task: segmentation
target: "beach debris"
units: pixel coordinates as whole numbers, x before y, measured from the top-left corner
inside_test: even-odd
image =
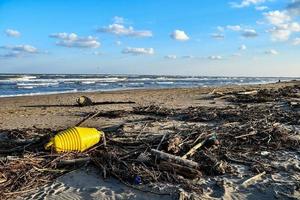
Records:
[[[86,106],[90,106],[93,105],[93,102],[89,97],[85,96],[81,96],[77,98],[76,101],[77,104],[82,107]]]
[[[151,149],[151,154],[152,154],[159,157],[160,159],[168,161],[177,163],[178,164],[192,168],[198,168],[200,167],[199,163],[186,159],[182,158],[178,156],[173,156],[175,155],[170,154],[160,151],[159,151],[155,149]]]
[[[101,137],[103,134],[103,132],[98,130],[94,128],[76,127],[73,127],[60,132],[52,138],[50,140],[45,146],[46,151],[47,150],[51,148],[55,151],[59,153],[63,152],[74,151],[82,152],[88,149],[93,146],[99,142]]]
[[[60,133],[61,130],[38,129],[26,130],[0,130],[0,199],[13,199],[17,196],[26,194],[64,174],[68,171],[76,169],[84,165],[94,165],[99,168],[104,178],[115,177],[129,187],[145,191],[144,185],[157,183],[172,184],[177,186],[189,194],[202,194],[204,185],[198,180],[217,179],[226,176],[244,177],[236,167],[242,165],[249,169],[247,173],[255,172],[259,174],[241,182],[241,188],[247,188],[263,179],[266,174],[271,174],[282,170],[271,163],[278,162],[277,152],[286,151],[299,154],[300,140],[299,136],[300,114],[298,110],[287,106],[289,101],[295,102],[299,95],[299,87],[292,86],[281,89],[257,89],[257,93],[252,90],[233,92],[218,94],[235,104],[222,107],[209,107],[199,106],[180,108],[171,108],[150,104],[135,107],[131,110],[121,111],[120,110],[100,112],[96,110],[86,114],[80,125],[85,122],[95,117],[103,117],[109,120],[117,118],[127,118],[102,129],[107,134],[99,136],[107,141],[81,152],[81,148],[75,148],[77,152],[69,151],[56,153],[55,151],[45,151],[44,146],[49,141],[51,133],[56,132]],[[289,170],[294,173],[299,170],[299,166],[295,165]],[[299,187],[298,181],[291,179],[289,183]]]
[[[271,154],[271,152],[267,151],[262,151],[259,153],[263,156],[266,156]]]
[[[182,143],[182,139],[181,136],[178,135],[172,138],[168,141],[168,149],[167,147],[168,152],[171,152],[176,154],[177,153],[180,151],[180,144]]]
[[[245,188],[249,187],[249,186],[254,184],[258,181],[262,179],[262,175],[263,177],[266,173],[265,171],[263,172],[258,174],[244,181],[241,185],[241,187]]]

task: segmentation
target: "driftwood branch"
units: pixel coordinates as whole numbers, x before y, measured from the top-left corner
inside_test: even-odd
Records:
[[[235,139],[241,138],[249,136],[255,135],[258,133],[255,131],[251,131],[250,133],[238,136],[235,137]]]
[[[183,156],[182,157],[183,159],[187,159],[187,157],[191,155],[192,156],[197,150],[197,149],[201,148],[206,141],[208,139],[206,139],[196,145],[192,148]]]
[[[178,156],[176,156],[160,151],[159,151],[155,149],[151,149],[151,154],[152,154],[163,160],[164,160],[177,163],[178,164],[192,168],[198,168],[201,166],[198,163],[190,160],[184,159]]]
[[[91,115],[89,115],[76,124],[75,126],[80,126],[81,125],[86,121],[95,117],[101,113],[101,111],[96,112],[95,114]]]
[[[261,180],[261,177],[267,173],[265,171],[252,177],[243,182],[241,185],[243,188],[246,188],[251,185],[260,180]]]

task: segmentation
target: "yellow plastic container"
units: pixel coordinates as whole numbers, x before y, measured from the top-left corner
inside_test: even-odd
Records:
[[[51,137],[50,142],[45,145],[45,150],[52,148],[57,152],[64,152],[73,151],[82,152],[93,146],[99,142],[103,132],[98,130],[94,128],[74,127],[73,128],[69,128],[61,132],[60,132],[52,138]]]

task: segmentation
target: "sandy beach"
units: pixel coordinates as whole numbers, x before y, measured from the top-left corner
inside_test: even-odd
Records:
[[[3,161],[0,172],[2,199],[19,197],[31,199],[161,199],[186,199],[278,199],[299,199],[300,165],[299,155],[300,133],[299,93],[300,81],[292,81],[271,84],[180,89],[130,90],[108,92],[80,93],[0,98],[0,129],[2,139],[8,134],[16,138],[27,139],[37,135],[53,134],[60,130],[75,126],[81,120],[94,113],[99,112],[97,116],[83,122],[81,126],[92,127],[102,130],[109,130],[106,135],[109,139],[117,137],[117,132],[109,128],[122,124],[121,130],[124,137],[131,134],[142,138],[152,134],[160,137],[158,141],[168,132],[166,139],[162,142],[161,150],[166,151],[163,143],[170,144],[176,135],[181,137],[177,151],[168,149],[168,153],[180,156],[184,155],[193,145],[197,137],[202,137],[204,132],[216,132],[220,144],[210,147],[205,147],[201,151],[214,155],[218,161],[223,163],[224,173],[208,173],[197,153],[191,159],[202,164],[201,176],[186,181],[148,181],[145,187],[157,187],[161,191],[169,184],[170,195],[165,196],[143,192],[125,185],[111,175],[109,179],[103,179],[98,166],[92,163],[83,167],[67,173],[62,173],[57,180],[51,180],[42,187],[30,192],[26,192],[26,185],[16,185],[14,190],[14,182],[9,181],[15,174],[4,170],[9,165],[10,161]],[[95,105],[83,107],[76,106],[76,98],[83,95],[92,99]],[[199,191],[181,186],[189,182],[198,187]],[[2,160],[8,156],[21,156],[12,152],[0,154]],[[275,130],[284,133],[284,137],[271,135]],[[23,157],[29,152],[37,152],[24,146]],[[269,142],[262,137],[268,130],[270,135]],[[192,136],[180,135],[184,131],[190,132]],[[184,144],[192,137],[194,142]],[[114,148],[114,144],[108,142],[109,148]],[[231,147],[230,139],[237,144]],[[224,158],[228,153],[232,158]],[[229,137],[225,134],[238,134]],[[24,132],[29,134],[21,136]],[[253,179],[256,174],[260,176]],[[157,142],[152,148],[157,147]],[[147,117],[152,118],[148,122]]]

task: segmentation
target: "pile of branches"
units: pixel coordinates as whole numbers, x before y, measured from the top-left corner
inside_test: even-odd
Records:
[[[229,101],[237,103],[256,103],[273,102],[283,100],[286,98],[299,98],[300,90],[300,85],[295,85],[291,86],[287,86],[282,88],[274,89],[261,89],[256,91],[244,92],[240,93],[236,92],[230,94],[234,95],[228,98]]]

